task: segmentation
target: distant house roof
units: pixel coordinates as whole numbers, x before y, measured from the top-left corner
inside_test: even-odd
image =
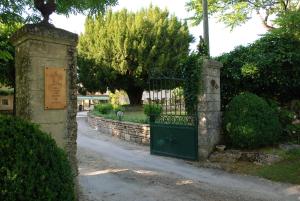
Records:
[[[109,100],[109,96],[107,95],[90,95],[86,96],[78,95],[77,98],[77,100],[100,100],[107,101]]]

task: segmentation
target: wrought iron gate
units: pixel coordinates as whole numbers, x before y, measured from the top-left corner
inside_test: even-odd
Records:
[[[187,110],[185,98],[188,94],[184,94],[184,79],[162,77],[164,78],[151,78],[149,81],[149,104],[158,106],[163,110],[159,116],[150,116],[150,148],[151,154],[170,156],[180,158],[192,160],[198,160],[198,126],[197,105],[188,108],[194,108]]]

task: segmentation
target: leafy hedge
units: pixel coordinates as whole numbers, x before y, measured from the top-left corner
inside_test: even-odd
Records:
[[[266,34],[266,35],[252,44],[246,47],[241,46],[229,53],[224,54],[217,58],[224,66],[221,70],[221,95],[223,108],[227,105],[232,98],[242,92],[247,91],[251,92],[263,97],[277,100],[281,103],[285,103],[295,99],[300,99],[300,48],[300,43],[299,39],[289,34]]]
[[[240,148],[256,148],[277,143],[280,138],[281,131],[281,127],[277,113],[269,105],[263,98],[261,98],[254,94],[248,93],[243,93],[233,98],[226,109],[224,116],[224,128],[226,136],[229,142],[233,147]]]
[[[153,116],[157,117],[160,116],[163,110],[162,106],[158,104],[146,104],[142,107],[144,107],[144,114],[148,116]]]
[[[113,108],[113,105],[109,103],[104,103],[106,104],[99,104],[95,106],[95,110],[102,114],[110,114],[108,113],[112,112]]]
[[[69,162],[65,153],[62,149],[58,148],[54,140],[47,134],[38,129],[37,125],[29,123],[21,119],[0,115],[0,182],[1,186],[0,201],[7,201],[24,200],[29,201],[56,201],[60,200],[67,201],[74,201],[74,186],[73,179],[74,179]]]
[[[197,111],[198,97],[198,96],[201,92],[202,82],[201,83],[202,74],[202,70],[204,59],[203,60],[204,57],[199,54],[193,53],[184,61],[183,68],[183,77],[185,81],[184,84],[184,90],[185,106],[188,113],[189,114],[193,114]]]

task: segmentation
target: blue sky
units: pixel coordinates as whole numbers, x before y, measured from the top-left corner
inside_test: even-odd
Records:
[[[236,28],[232,31],[223,24],[219,22],[214,18],[210,18],[209,24],[210,28],[210,48],[212,56],[217,56],[225,52],[229,52],[239,45],[245,45],[252,42],[258,38],[262,34],[266,31],[262,25],[258,17],[254,15],[252,20],[245,24],[241,26]],[[185,19],[193,14],[186,11],[185,5],[188,0],[119,0],[119,4],[112,10],[119,10],[125,8],[132,11],[136,11],[144,7],[147,7],[151,4],[157,6],[161,8],[167,8],[171,13],[176,15],[180,19]],[[67,18],[64,16],[59,16],[54,13],[51,17],[52,21],[56,27],[65,29],[72,32],[78,33],[84,32],[84,28],[85,16],[81,15],[76,16],[72,15]],[[190,26],[190,30],[191,34],[195,37],[196,41],[194,44],[191,44],[191,49],[195,49],[199,37],[202,33],[202,24],[196,27]]]

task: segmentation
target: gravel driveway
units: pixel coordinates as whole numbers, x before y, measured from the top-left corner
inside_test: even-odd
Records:
[[[94,130],[87,125],[85,116],[82,115],[77,118],[78,122],[78,156],[80,176],[79,174],[79,181],[82,193],[81,198],[82,201],[300,201],[300,186],[295,186],[271,182],[260,178],[230,174],[222,171],[202,168],[197,167],[196,163],[193,163],[182,160],[150,155],[148,147],[128,143],[112,137],[102,134]]]

